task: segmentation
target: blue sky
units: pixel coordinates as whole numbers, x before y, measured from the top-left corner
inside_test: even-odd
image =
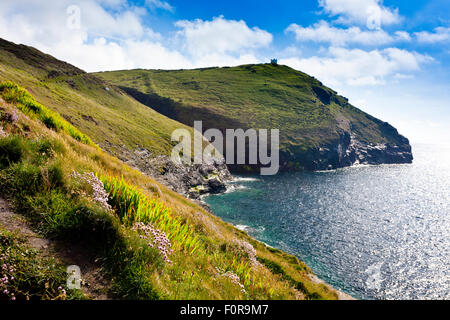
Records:
[[[356,106],[394,125],[413,142],[449,143],[450,139],[450,58],[450,3],[446,0],[414,1],[368,0],[320,0],[298,1],[230,0],[226,1],[186,0],[65,0],[53,1],[16,0],[1,0],[0,5],[0,37],[19,43],[31,45],[88,71],[146,68],[170,69],[233,65],[268,62],[270,58],[277,57],[279,62],[310,74],[348,98]]]

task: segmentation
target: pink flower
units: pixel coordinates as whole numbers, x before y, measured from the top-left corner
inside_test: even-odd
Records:
[[[173,262],[167,257],[173,253],[173,251],[171,248],[171,244],[167,237],[165,233],[155,228],[151,225],[146,225],[142,223],[138,223],[133,226],[133,230],[139,232],[146,234],[143,238],[149,240],[148,245],[151,249],[152,248],[156,247],[162,256],[164,261],[170,264]]]

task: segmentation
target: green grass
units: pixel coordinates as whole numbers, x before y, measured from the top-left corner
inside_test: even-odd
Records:
[[[9,138],[0,140],[0,168],[6,167],[13,163],[20,161],[23,155],[21,143],[22,143],[21,139],[14,137]]]
[[[296,289],[305,294],[306,298],[312,300],[317,300],[322,298],[321,295],[316,292],[310,292],[302,281],[297,281],[287,274],[279,264],[266,258],[258,257],[258,261],[268,268],[272,273],[280,275],[282,279],[287,281]]]
[[[63,131],[67,133],[75,139],[81,142],[89,145],[96,146],[92,141],[92,140],[59,116],[57,113],[50,110],[36,101],[33,96],[28,93],[25,89],[10,81],[0,82],[0,95],[6,102],[14,104],[23,112],[27,115],[32,116],[37,116],[48,128]]]
[[[113,217],[92,202],[81,196],[76,183],[63,176],[61,163],[53,157],[44,158],[36,157],[38,143],[15,136],[11,141],[21,140],[20,144],[26,157],[20,162],[12,163],[1,172],[0,193],[11,199],[17,211],[23,213],[41,234],[47,237],[63,240],[69,243],[81,243],[103,257],[105,271],[111,275],[114,285],[112,294],[129,299],[154,299],[159,297],[152,287],[147,274],[156,268],[161,267],[162,262],[156,250],[148,247],[138,236],[130,230],[123,227],[119,220]],[[47,295],[41,297],[46,299],[51,297]]]
[[[282,65],[261,64],[259,65],[246,65],[228,68],[213,68],[169,71],[159,70],[138,70],[103,72],[94,74],[120,87],[143,103],[176,120],[192,127],[194,120],[203,120],[204,128],[217,128],[221,129],[238,128],[255,128],[280,129],[280,146],[282,167],[289,169],[300,168],[311,165],[311,158],[318,157],[317,148],[336,145],[344,131],[350,131],[350,123],[354,134],[363,142],[376,144],[389,142],[396,143],[402,141],[395,129],[383,122],[374,118],[349,104],[347,100],[331,89],[324,86],[318,80],[303,73]]]
[[[175,144],[171,140],[171,135],[174,130],[183,128],[192,132],[192,128],[170,119],[141,104],[116,87],[96,77],[29,47],[16,45],[0,39],[0,82],[12,81],[34,96],[37,101],[47,109],[56,112],[65,120],[91,139],[104,150],[116,156],[122,157],[125,151],[132,152],[138,147],[148,149],[153,156],[164,155],[170,155],[172,148]]]

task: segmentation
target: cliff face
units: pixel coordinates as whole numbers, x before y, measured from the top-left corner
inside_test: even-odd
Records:
[[[141,172],[150,176],[171,189],[189,198],[198,200],[203,195],[220,193],[227,190],[227,181],[233,180],[223,158],[217,159],[212,164],[194,164],[190,165],[176,164],[166,155],[157,155],[153,154],[148,150],[142,147],[140,147],[132,151],[126,148],[122,148],[118,154],[118,158],[131,167],[138,169]],[[111,148],[107,146],[101,146],[107,150]]]
[[[361,142],[356,135],[348,132],[344,132],[336,143],[320,147],[311,152],[311,157],[306,164],[306,168],[310,170],[326,170],[358,165],[400,164],[407,164],[413,161],[412,149],[407,138],[403,138],[403,143],[397,144],[384,143],[378,144],[373,144]]]

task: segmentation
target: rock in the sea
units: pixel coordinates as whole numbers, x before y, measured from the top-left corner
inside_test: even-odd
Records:
[[[208,184],[210,193],[214,194],[216,193],[220,193],[226,191],[226,187],[223,181],[222,181],[217,177],[215,177],[208,180]]]

